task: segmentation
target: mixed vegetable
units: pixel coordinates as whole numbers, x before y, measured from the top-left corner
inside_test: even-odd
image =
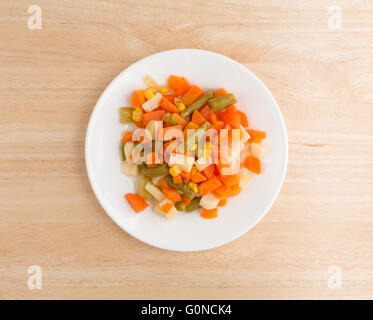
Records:
[[[153,211],[168,219],[174,218],[182,211],[191,212],[201,207],[201,218],[210,219],[218,217],[218,208],[227,205],[227,198],[238,195],[254,173],[261,174],[261,161],[266,153],[266,148],[260,144],[266,136],[265,132],[251,129],[246,115],[234,106],[237,101],[234,95],[223,89],[205,91],[196,85],[192,85],[183,77],[171,75],[166,86],[160,86],[148,75],[143,79],[147,88],[134,91],[131,100],[131,107],[120,107],[120,122],[124,124],[133,122],[136,126],[136,130],[124,132],[121,142],[122,161],[121,166],[122,173],[132,176],[139,176],[136,193],[127,193],[125,198],[136,213],[141,212],[153,202]]]

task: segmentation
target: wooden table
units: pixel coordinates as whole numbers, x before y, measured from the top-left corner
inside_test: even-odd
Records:
[[[161,299],[198,298],[270,299],[297,298],[373,298],[373,1],[287,1],[283,0],[261,1],[164,1],[130,1],[48,0],[28,1],[14,0],[0,2],[0,148],[0,298],[119,298],[124,299],[157,298]],[[289,138],[289,162],[286,179],[279,197],[270,211],[256,227],[238,240],[217,249],[199,253],[175,253],[153,248],[134,239],[114,224],[97,202],[88,181],[84,158],[84,139],[89,117],[98,98],[113,77],[135,61],[156,52],[174,48],[199,48],[218,52],[239,61],[259,76],[277,99],[286,122]],[[42,29],[28,29],[29,5],[35,2],[42,9]],[[41,266],[42,274],[42,290],[30,290],[28,268],[33,265]],[[341,274],[341,287],[329,279]],[[339,5],[342,20],[338,30],[338,10],[330,5]]]

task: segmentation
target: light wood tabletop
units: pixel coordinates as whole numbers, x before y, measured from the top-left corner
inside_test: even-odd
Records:
[[[0,1],[0,208],[0,299],[81,298],[110,299],[296,299],[373,298],[373,2],[369,0],[344,1],[334,0],[293,1],[287,0],[253,1],[234,0],[202,1],[135,0],[131,1],[50,0],[24,1]],[[277,201],[259,224],[239,239],[216,249],[198,253],[174,253],[151,247],[129,236],[108,217],[95,198],[87,177],[84,155],[84,138],[90,115],[100,94],[115,76],[137,60],[154,53],[172,48],[195,48],[211,50],[234,59],[253,71],[271,91],[278,102],[286,123],[289,137],[289,160],[286,178]],[[41,270],[41,288],[35,287],[38,281],[29,279],[39,274]]]

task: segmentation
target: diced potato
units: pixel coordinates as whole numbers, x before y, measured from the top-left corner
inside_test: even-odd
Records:
[[[148,88],[153,88],[158,89],[158,85],[154,79],[149,75],[146,75],[144,79],[144,82]]]
[[[170,200],[166,198],[154,207],[153,210],[154,212],[163,217],[170,220],[175,218],[179,213],[179,211],[174,207],[167,213],[163,212],[161,209],[162,206],[168,203],[174,203],[170,201]]]
[[[196,168],[197,166],[198,171],[201,171],[208,167],[211,163],[211,159],[209,160],[204,157],[201,158],[199,158],[195,163]]]
[[[132,163],[131,158],[132,160],[132,155],[134,148],[134,143],[131,141],[129,141],[124,144],[124,152],[126,160],[128,163]]]
[[[240,170],[239,177],[240,175],[239,185],[242,189],[246,187],[248,183],[251,179],[253,174],[254,173],[250,171],[245,168],[241,168]]]
[[[149,182],[145,185],[145,188],[155,199],[159,201],[163,201],[165,198],[165,196],[158,187]]]
[[[248,143],[241,143],[240,161],[241,164],[250,154],[250,144]]]
[[[121,172],[126,175],[133,176],[138,176],[138,169],[137,165],[134,164],[130,162],[124,161],[122,161],[121,164]]]
[[[213,193],[208,193],[201,198],[200,202],[200,206],[204,208],[209,210],[217,207],[218,203],[219,203],[219,199],[216,198]]]
[[[267,149],[263,146],[259,144],[255,143],[251,143],[251,154],[255,157],[259,159],[263,159],[266,155],[267,153]]]
[[[152,98],[148,100],[144,103],[142,104],[142,108],[147,112],[148,112],[152,111],[158,107],[160,102],[162,98],[162,96],[160,93],[156,93]]]
[[[145,128],[147,130],[150,132],[151,138],[153,140],[155,140],[156,136],[163,124],[163,121],[158,121],[153,120],[149,121]]]
[[[186,172],[190,172],[195,161],[194,157],[189,156],[185,156],[184,154],[177,153],[175,154],[171,154],[171,156],[169,162],[169,166],[177,165],[179,168]]]

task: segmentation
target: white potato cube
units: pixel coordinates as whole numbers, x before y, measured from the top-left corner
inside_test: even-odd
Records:
[[[177,165],[178,166],[184,171],[186,172],[190,172],[194,163],[195,163],[194,157],[189,156],[185,156],[184,154],[177,153],[175,154],[171,154],[169,162],[169,166]]]
[[[212,209],[216,208],[219,202],[219,199],[215,197],[213,193],[208,193],[201,198],[200,202],[200,206],[204,208],[209,210]]]
[[[259,144],[255,143],[252,143],[251,146],[251,154],[255,157],[259,159],[263,159],[266,155],[267,153],[267,149],[263,146]]]
[[[156,93],[152,98],[148,100],[144,103],[142,104],[142,108],[147,112],[148,112],[152,111],[158,107],[162,98],[162,96],[160,93]]]
[[[242,125],[240,126],[242,134],[241,141],[241,142],[245,143],[246,142],[251,138],[250,134],[244,129]]]
[[[169,220],[171,220],[175,218],[179,213],[179,211],[174,207],[172,207],[168,213],[163,212],[161,209],[162,206],[168,203],[174,203],[170,201],[170,200],[166,198],[153,208],[153,211],[159,215]]]
[[[138,174],[138,166],[133,163],[125,161],[122,161],[121,164],[121,172],[126,175],[133,176],[137,176]]]
[[[241,189],[245,188],[248,184],[248,183],[251,179],[253,174],[254,173],[250,171],[245,168],[241,168],[240,170],[239,177],[240,175],[239,185],[241,188]]]
[[[145,185],[145,188],[156,200],[161,201],[165,199],[165,196],[158,187],[149,182]]]

